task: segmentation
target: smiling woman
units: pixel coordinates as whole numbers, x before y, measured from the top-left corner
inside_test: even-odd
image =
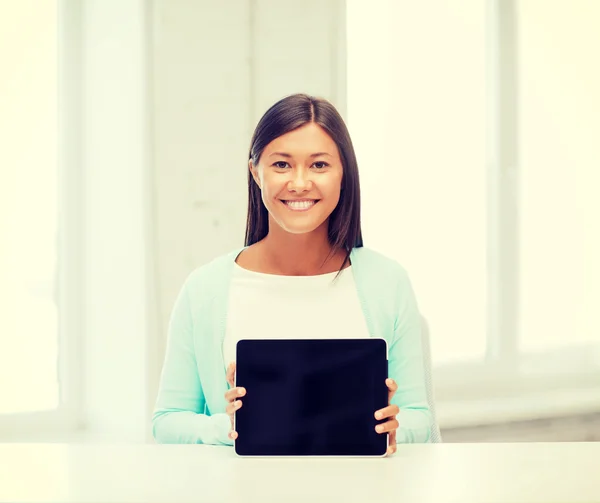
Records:
[[[299,234],[311,232],[322,226],[322,233],[327,231],[325,224],[327,219],[339,203],[343,169],[336,145],[323,128],[315,123],[309,123],[273,140],[264,150],[259,163],[255,166],[252,159],[249,163],[251,174],[262,195],[262,200],[271,218],[275,220],[279,227],[290,233]],[[307,148],[318,148],[319,152],[311,153]],[[295,213],[302,212],[301,218]],[[326,157],[330,162],[323,161]]]
[[[249,196],[245,248],[234,251],[192,272],[183,286],[172,313],[165,360],[153,422],[154,437],[160,442],[231,444],[237,437],[232,419],[244,400],[252,400],[251,391],[235,387],[235,346],[240,339],[312,338],[317,339],[378,337],[387,340],[389,405],[372,413],[385,422],[375,431],[389,436],[389,454],[395,452],[397,442],[430,442],[431,422],[430,405],[427,401],[421,338],[421,319],[408,275],[401,264],[363,247],[360,217],[360,192],[357,162],[349,133],[338,111],[327,101],[298,93],[276,102],[261,118],[252,139],[249,155],[248,192]]]
[[[257,257],[270,248],[279,249],[288,241],[286,233],[295,234],[294,241],[311,236],[313,258],[317,260],[324,250],[314,250],[314,242],[324,244],[334,255],[327,255],[329,269],[341,260],[338,269],[348,262],[350,249],[363,246],[360,222],[360,189],[358,181],[358,167],[350,136],[341,116],[329,102],[304,95],[292,95],[273,105],[260,120],[251,142],[248,186],[249,196],[246,246],[252,247],[238,258],[251,268],[252,255]],[[312,263],[313,272],[327,272],[325,263]],[[294,246],[284,252],[287,256],[307,251]],[[297,264],[310,259],[304,254],[290,261]],[[282,204],[289,210],[308,211],[301,216],[284,211]],[[278,243],[273,247],[269,244],[273,241]],[[272,273],[286,273],[280,270]],[[265,243],[268,249],[262,249]]]

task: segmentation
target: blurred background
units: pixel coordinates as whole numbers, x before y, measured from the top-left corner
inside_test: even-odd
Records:
[[[437,408],[444,442],[600,440],[600,134],[600,2],[593,0],[300,0],[19,0],[0,0],[0,441],[147,442],[165,346],[166,326],[175,297],[189,271],[244,243],[248,146],[256,122],[271,104],[286,95],[300,91],[328,98],[345,118],[355,145],[361,174],[364,243],[396,259],[408,270],[430,331]]]

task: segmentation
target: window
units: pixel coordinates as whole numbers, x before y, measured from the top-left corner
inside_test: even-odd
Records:
[[[446,2],[387,2],[385,15],[371,3],[352,2],[348,3],[348,121],[359,161],[363,194],[363,228],[366,245],[393,256],[407,269],[414,285],[421,310],[427,318],[434,338],[432,348],[434,363],[439,364],[483,359],[486,351],[486,239],[485,114],[485,69],[483,7],[480,2],[471,2],[469,9]]]
[[[60,401],[57,369],[58,347],[58,311],[56,301],[57,236],[57,54],[56,5],[49,1],[37,6],[31,1],[3,5],[0,17],[0,67],[4,75],[0,78],[2,111],[0,115],[3,143],[0,155],[2,170],[0,189],[0,234],[2,241],[0,249],[0,287],[4,306],[0,322],[0,394],[3,398],[0,404],[0,413],[28,412],[55,409]]]
[[[37,431],[65,423],[66,417],[72,417],[75,393],[71,385],[74,381],[72,331],[77,310],[73,302],[77,247],[67,246],[66,238],[75,243],[70,223],[77,213],[67,200],[72,179],[67,184],[61,132],[62,116],[59,102],[64,91],[60,77],[61,34],[59,30],[59,2],[27,1],[0,4],[0,163],[0,297],[2,301],[0,323],[0,435],[27,428]]]
[[[600,269],[597,264],[600,253],[600,199],[597,194],[600,183],[600,153],[597,146],[600,133],[600,65],[598,61],[600,4],[593,0],[573,2],[550,0],[545,3],[518,1],[519,79],[519,94],[521,98],[517,126],[520,133],[520,200],[521,225],[519,234],[522,289],[521,298],[520,349],[525,352],[538,353],[578,346],[584,348],[600,340]]]
[[[465,397],[465,389],[480,389],[479,398],[488,396],[497,388],[520,394],[536,376],[537,389],[550,391],[566,374],[574,386],[600,382],[600,271],[596,257],[600,256],[600,200],[596,194],[600,181],[600,157],[596,146],[600,131],[600,67],[596,56],[600,33],[593,23],[600,15],[600,3],[590,0],[451,2],[437,0],[361,2],[350,0],[347,5],[348,122],[359,159],[363,194],[365,244],[397,259],[410,273],[422,312],[430,324],[433,361],[442,397]]]

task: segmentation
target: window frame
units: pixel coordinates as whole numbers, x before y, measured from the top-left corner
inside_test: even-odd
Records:
[[[485,360],[481,362],[468,362],[436,366],[434,370],[442,426],[459,426],[465,424],[483,424],[555,414],[576,410],[583,412],[599,410],[600,405],[591,398],[600,391],[600,353],[598,345],[590,344],[547,351],[539,355],[520,351],[519,308],[520,301],[519,222],[518,89],[518,31],[515,0],[486,0],[486,31],[488,59],[486,64],[487,100],[487,178],[488,204],[487,221],[488,227],[487,256],[488,270],[487,347]],[[477,410],[491,407],[502,414],[495,418]],[[565,392],[564,400],[559,405],[554,397],[547,395],[555,392]],[[557,372],[557,360],[563,371]]]

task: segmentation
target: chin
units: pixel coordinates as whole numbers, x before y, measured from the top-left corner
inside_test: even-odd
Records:
[[[302,228],[286,227],[282,227],[285,231],[291,234],[296,235],[310,234],[318,229],[318,227]]]
[[[308,222],[292,222],[287,219],[279,219],[277,222],[280,227],[285,231],[291,234],[298,235],[304,234],[308,234],[316,231],[322,227],[323,225],[327,225],[327,220],[310,223]]]

